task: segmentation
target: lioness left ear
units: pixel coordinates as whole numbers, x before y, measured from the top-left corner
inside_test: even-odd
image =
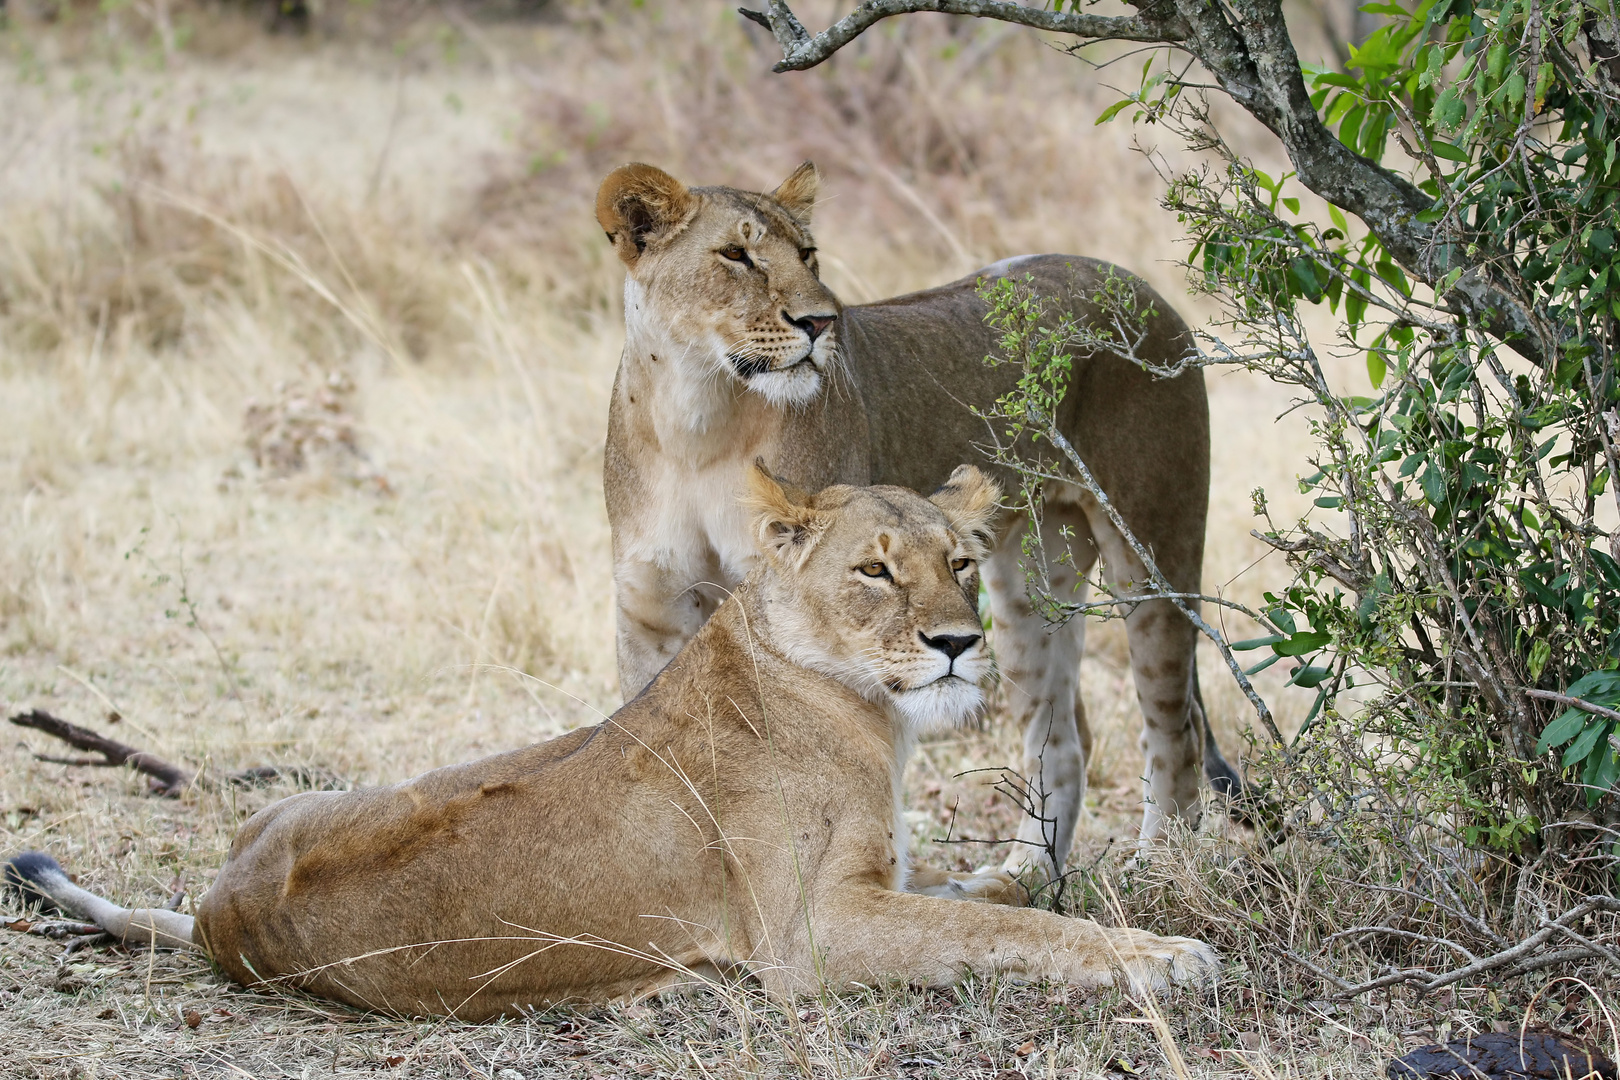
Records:
[[[600,184],[596,204],[597,219],[622,261],[632,268],[650,241],[673,233],[686,222],[697,206],[697,200],[680,181],[657,167],[641,163],[630,163],[613,170]]]
[[[812,162],[806,160],[768,196],[787,210],[789,214],[803,226],[809,226],[819,188],[820,179],[818,170]]]
[[[929,496],[929,501],[944,512],[953,530],[965,539],[971,538],[986,546],[993,541],[995,520],[999,511],[1000,488],[974,466],[963,464],[955,469],[946,483]]]
[[[828,525],[827,514],[813,509],[806,494],[778,481],[759,459],[747,469],[746,489],[741,502],[753,514],[757,539],[763,553],[781,567],[795,569],[801,568]]]

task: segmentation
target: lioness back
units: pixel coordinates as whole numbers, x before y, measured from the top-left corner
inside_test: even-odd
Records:
[[[1001,354],[999,333],[984,322],[989,308],[979,294],[980,285],[1000,277],[1031,281],[1033,291],[1084,324],[1104,325],[1106,318],[1093,299],[1110,277],[1131,283],[1143,309],[1153,309],[1137,352],[1159,363],[1194,351],[1193,335],[1172,308],[1142,280],[1099,260],[1064,254],[1041,254],[1006,259],[949,284],[874,303],[845,307],[838,326],[849,366],[868,417],[871,481],[932,491],[959,461],[982,461],[990,429],[970,411],[987,406],[1012,389],[1020,372],[1015,363],[992,365],[986,359]],[[1160,476],[1178,476],[1189,492],[1208,491],[1208,409],[1201,373],[1195,370],[1173,379],[1158,378],[1127,358],[1102,352],[1077,365],[1058,425],[1075,435],[1076,448],[1093,466],[1104,489],[1133,504],[1132,489],[1158,491]],[[1177,498],[1175,510],[1201,539],[1202,507]],[[1016,476],[987,463],[984,468],[1009,490],[1015,490]]]

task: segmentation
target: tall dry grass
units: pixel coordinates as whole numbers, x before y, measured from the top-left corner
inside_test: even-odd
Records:
[[[608,541],[598,478],[607,399],[620,342],[619,269],[590,214],[597,179],[622,160],[653,160],[690,181],[769,188],[807,157],[827,176],[816,224],[829,282],[848,301],[936,283],[1018,250],[1072,250],[1125,263],[1187,309],[1173,224],[1155,206],[1156,166],[1132,144],[1154,133],[1091,123],[1111,97],[1106,52],[1073,60],[1021,31],[942,19],[894,20],[818,72],[771,76],[772,45],[717,1],[639,7],[555,3],[544,20],[501,24],[453,8],[330,8],[309,41],[269,40],[231,9],[185,4],[61,8],[55,22],[18,3],[0,40],[0,487],[0,708],[43,707],[198,768],[309,764],[352,783],[378,783],[590,722],[615,704]],[[231,990],[190,959],[96,952],[55,964],[56,946],[11,934],[0,939],[0,1062],[16,1076],[340,1075],[396,1068],[406,1075],[1096,1075],[1123,1056],[1138,1071],[1162,1068],[1159,1046],[1126,1002],[991,985],[941,995],[887,989],[864,999],[784,1011],[744,990],[485,1029],[372,1020]],[[38,738],[14,744],[0,773],[0,846],[51,848],[91,886],[132,901],[163,897],[177,874],[199,892],[245,816],[290,789],[194,791],[178,804],[144,797],[134,777],[35,762]],[[1177,998],[1170,1021],[1197,1075],[1358,1076],[1435,1015],[1406,1007],[1344,1031],[1278,1005],[1273,979],[1238,1000]],[[1250,538],[1249,490],[1265,485],[1275,512],[1302,508],[1303,431],[1274,387],[1237,375],[1212,377],[1216,474],[1206,585],[1250,601],[1279,574]],[[982,863],[995,851],[931,843],[955,816],[957,835],[1007,835],[1012,811],[967,771],[1017,760],[1017,734],[995,724],[924,746],[911,784],[912,828],[929,857]],[[1118,625],[1094,627],[1082,682],[1099,740],[1085,860],[1131,830],[1139,794],[1138,717]],[[1223,738],[1234,748],[1247,708],[1207,656],[1204,685]],[[303,468],[279,468],[261,442],[265,423],[306,450]],[[1309,704],[1267,683],[1285,723]],[[1130,901],[1131,910],[1170,922],[1201,915]]]

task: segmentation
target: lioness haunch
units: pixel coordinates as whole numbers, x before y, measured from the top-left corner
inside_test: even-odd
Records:
[[[260,811],[243,827],[196,916],[122,908],[74,886],[50,856],[31,852],[9,862],[6,877],[129,942],[201,949],[244,985],[271,980],[364,1008],[480,1019],[533,1006],[634,997],[699,973],[747,971],[779,994],[892,980],[946,985],[970,970],[1139,989],[1211,977],[1216,959],[1208,945],[1027,909],[941,897],[990,897],[1008,888],[1000,874],[911,883],[899,804],[904,761],[917,731],[958,722],[978,710],[992,669],[975,608],[979,562],[996,509],[996,487],[965,465],[929,500],[898,487],[831,487],[810,498],[782,487],[761,468],[751,470],[747,497],[764,559],[649,688],[604,723],[535,746],[433,771],[399,785],[361,791],[300,793]]]

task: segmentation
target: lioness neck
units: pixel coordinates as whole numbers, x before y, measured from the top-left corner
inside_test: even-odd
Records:
[[[686,465],[700,468],[716,462],[772,455],[780,421],[779,411],[717,367],[715,356],[724,352],[723,341],[683,340],[677,328],[680,322],[652,309],[644,286],[627,275],[625,286],[626,343],[620,369],[619,404],[628,413],[627,420],[644,427],[661,454],[678,458]]]

